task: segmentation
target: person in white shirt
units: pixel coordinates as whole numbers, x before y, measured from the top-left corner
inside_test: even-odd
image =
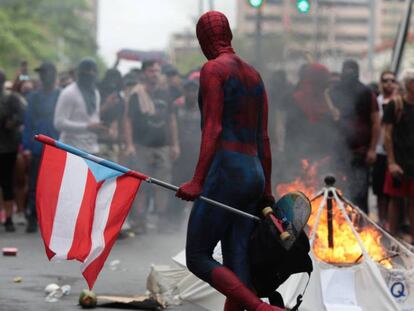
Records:
[[[57,104],[54,117],[54,124],[57,130],[60,131],[60,141],[90,153],[95,154],[99,153],[98,135],[107,132],[107,127],[101,123],[99,114],[100,110],[100,96],[96,87],[97,75],[97,66],[95,60],[88,58],[84,58],[79,64],[77,70],[77,81],[72,83],[63,90],[60,95]]]

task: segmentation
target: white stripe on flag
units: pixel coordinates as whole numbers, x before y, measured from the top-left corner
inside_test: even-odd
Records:
[[[88,167],[85,161],[81,158],[67,152],[67,157],[56,209],[49,248],[56,254],[53,258],[56,259],[66,259],[69,251],[72,245],[77,219],[84,195],[88,172]]]
[[[112,201],[116,190],[117,184],[117,178],[113,178],[106,180],[99,190],[97,196],[95,209],[94,218],[92,229],[92,242],[91,251],[86,259],[82,265],[82,271],[84,271],[89,265],[92,262],[101,255],[105,247],[105,239],[104,234],[106,227],[109,215],[111,208]]]

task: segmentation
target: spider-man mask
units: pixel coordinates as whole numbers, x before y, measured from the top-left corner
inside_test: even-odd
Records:
[[[202,50],[207,59],[215,59],[219,55],[223,53],[234,53],[231,45],[232,35],[228,20],[224,14],[220,12],[216,11],[209,11],[202,15],[199,20],[196,27],[196,32],[199,43]]]

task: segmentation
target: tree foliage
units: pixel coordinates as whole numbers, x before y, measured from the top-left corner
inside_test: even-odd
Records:
[[[52,61],[62,66],[67,66],[75,63],[85,56],[96,56],[96,42],[94,28],[88,16],[93,13],[86,0],[57,1],[53,0],[0,0],[0,67],[6,70],[9,76],[13,75],[21,60],[26,60],[33,66],[44,60]]]

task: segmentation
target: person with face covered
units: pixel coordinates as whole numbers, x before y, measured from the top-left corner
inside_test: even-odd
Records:
[[[290,96],[286,96],[285,102],[286,118],[286,126],[285,149],[284,151],[285,161],[283,169],[289,179],[298,177],[302,172],[302,168],[301,161],[308,160],[312,162],[320,160],[330,155],[335,137],[332,133],[333,123],[335,118],[335,114],[326,98],[325,93],[329,85],[329,81],[330,73],[326,66],[316,63],[304,65],[301,69],[300,79],[296,87]]]
[[[31,94],[28,98],[28,106],[25,114],[25,118],[23,136],[23,145],[25,158],[30,162],[30,174],[28,200],[26,211],[28,223],[26,230],[28,233],[37,232],[37,222],[35,202],[35,195],[36,183],[40,162],[42,151],[42,144],[34,140],[34,135],[39,134],[43,134],[58,139],[59,134],[54,126],[53,121],[56,105],[60,92],[56,85],[56,79],[57,73],[55,65],[49,62],[44,62],[35,70],[39,75],[41,86],[39,90]]]
[[[123,124],[123,120],[125,109],[125,103],[123,89],[122,74],[116,69],[108,69],[105,73],[104,77],[99,85],[99,89],[102,103],[101,107],[100,116],[101,120],[109,129],[108,135],[104,137],[100,137],[100,146],[101,150],[100,152],[102,156],[118,163],[118,152],[121,141],[121,137],[120,133],[122,132]]]
[[[60,140],[65,143],[90,153],[95,154],[99,153],[98,135],[102,135],[107,133],[107,127],[100,120],[100,95],[96,87],[97,75],[97,64],[93,59],[85,58],[79,64],[77,68],[77,80],[65,88],[60,94],[54,116],[54,124],[56,129],[60,131]]]
[[[236,55],[231,45],[232,35],[226,15],[216,11],[209,11],[201,16],[196,27],[196,32],[202,51],[208,60],[201,70],[200,81],[199,104],[201,112],[201,142],[199,155],[193,178],[180,187],[176,195],[185,200],[195,201],[191,213],[188,226],[186,249],[186,263],[190,271],[226,296],[225,311],[246,310],[283,310],[263,302],[252,290],[247,247],[254,225],[254,221],[217,208],[197,199],[201,194],[249,213],[258,214],[262,207],[270,205],[274,202],[271,187],[271,153],[267,130],[268,108],[266,93],[262,79],[256,70]],[[212,258],[213,250],[219,241],[221,241],[223,260],[223,265]]]
[[[336,158],[339,164],[339,168],[346,177],[351,201],[358,206],[365,212],[368,213],[369,166],[375,163],[376,157],[376,148],[380,130],[380,124],[379,111],[376,97],[369,87],[360,82],[359,77],[359,67],[355,60],[347,60],[343,64],[340,82],[335,85],[330,91],[330,97],[333,104],[339,113],[337,127],[340,134],[336,151]]]
[[[13,181],[18,149],[21,142],[21,129],[24,119],[25,104],[19,96],[13,92],[7,91],[4,88],[6,77],[3,71],[0,68],[0,186],[3,196],[3,205],[6,216],[6,220],[4,224],[6,232],[15,232],[15,227],[12,218],[13,208],[15,200],[14,185]]]

